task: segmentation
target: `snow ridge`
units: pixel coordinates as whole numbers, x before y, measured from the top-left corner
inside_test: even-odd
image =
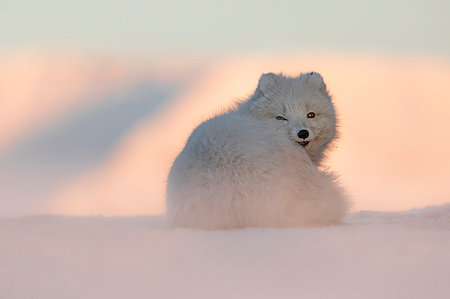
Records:
[[[186,229],[167,229],[163,216],[121,217],[94,217],[36,216],[0,219],[0,297],[7,298],[256,298],[450,298],[448,275],[450,267],[450,204],[446,205],[393,213],[365,211],[349,215],[343,225],[314,228],[262,229],[254,228],[226,231],[206,231]]]

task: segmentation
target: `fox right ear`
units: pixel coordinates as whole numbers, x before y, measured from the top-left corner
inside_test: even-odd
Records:
[[[261,74],[258,85],[257,90],[263,93],[269,90],[273,90],[276,85],[276,81],[278,77],[276,74],[272,73],[266,73],[262,75]]]
[[[324,82],[323,78],[319,73],[315,72],[309,72],[311,73],[306,73],[301,75],[300,78],[305,77],[305,83],[319,90],[321,93],[326,94],[327,94],[326,86]]]

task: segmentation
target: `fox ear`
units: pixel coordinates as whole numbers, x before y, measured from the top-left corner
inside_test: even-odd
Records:
[[[309,72],[311,73],[306,73],[301,75],[301,77],[305,76],[305,83],[310,86],[314,88],[319,90],[322,93],[327,94],[326,86],[322,77],[319,73],[315,72]]]
[[[264,94],[267,91],[272,89],[276,86],[276,82],[278,77],[276,74],[272,73],[266,73],[262,75],[261,76],[258,84],[257,91],[258,91]]]

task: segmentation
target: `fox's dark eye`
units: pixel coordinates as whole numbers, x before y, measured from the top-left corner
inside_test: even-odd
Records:
[[[282,120],[287,121],[287,119],[281,116],[277,116],[276,119],[278,120]]]
[[[308,118],[314,118],[315,117],[315,113],[313,112],[309,112],[307,115]]]

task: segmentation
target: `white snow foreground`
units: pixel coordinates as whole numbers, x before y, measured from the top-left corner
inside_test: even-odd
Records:
[[[320,228],[297,229],[246,229],[230,231],[206,231],[165,228],[163,216],[122,218],[39,216],[11,219],[0,219],[0,298],[450,298],[450,204],[442,206],[396,213],[361,212],[347,216],[345,225]]]

